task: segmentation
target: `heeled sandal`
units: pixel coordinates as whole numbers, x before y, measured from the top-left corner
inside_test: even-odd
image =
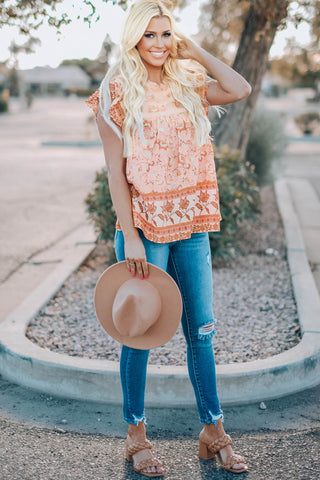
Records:
[[[232,441],[229,435],[225,434],[213,441],[209,443],[204,442],[200,437],[201,433],[199,436],[199,457],[203,459],[209,459],[213,458],[217,456],[222,468],[233,473],[242,473],[248,470],[247,466],[243,468],[238,469],[232,468],[235,464],[240,463],[245,463],[245,459],[241,456],[235,453],[228,455],[225,462],[223,462],[220,452],[220,450],[228,446],[228,445],[232,445]]]
[[[148,477],[159,477],[164,475],[164,472],[160,473],[156,472],[143,472],[143,470],[149,467],[159,467],[163,468],[162,464],[157,458],[153,456],[150,458],[134,464],[133,455],[142,450],[148,449],[152,450],[152,445],[149,440],[146,440],[129,445],[127,437],[126,444],[126,457],[128,461],[133,462],[133,468],[135,472]]]

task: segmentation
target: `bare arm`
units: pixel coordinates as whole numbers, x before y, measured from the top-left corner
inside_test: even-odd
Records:
[[[146,260],[145,248],[137,230],[134,226],[133,222],[130,192],[125,173],[125,160],[123,157],[123,147],[121,141],[111,127],[106,123],[102,117],[98,113],[97,122],[99,132],[103,145],[104,153],[107,169],[110,192],[113,204],[124,236],[125,244],[125,255],[128,267],[132,274],[137,273],[140,278],[148,276],[148,266]],[[129,266],[129,260],[135,264]]]
[[[186,38],[182,40],[178,53],[180,58],[187,58],[195,60],[200,63],[215,80],[211,79],[208,83],[208,91],[207,98],[210,105],[222,105],[235,102],[245,98],[249,96],[251,92],[251,87],[247,81],[238,73],[230,67],[209,53],[191,40]]]

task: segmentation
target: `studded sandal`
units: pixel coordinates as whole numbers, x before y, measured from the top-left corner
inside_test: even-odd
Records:
[[[245,463],[245,459],[241,456],[237,454],[233,453],[230,455],[228,455],[225,462],[223,462],[220,452],[220,450],[228,446],[233,444],[230,436],[224,433],[223,435],[210,443],[201,440],[201,432],[199,438],[199,457],[203,459],[209,459],[213,458],[217,455],[222,468],[233,473],[242,473],[247,471],[248,467],[238,469],[232,468],[235,464],[240,463]]]
[[[133,459],[133,455],[139,451],[147,449],[151,450],[152,446],[149,440],[145,439],[146,440],[130,444],[129,444],[127,436],[126,445],[126,457],[128,461],[133,461],[133,467],[135,472],[148,477],[159,477],[164,475],[164,473],[150,472],[143,472],[143,470],[149,467],[159,467],[163,468],[162,464],[156,457],[152,456],[151,458],[135,463]]]

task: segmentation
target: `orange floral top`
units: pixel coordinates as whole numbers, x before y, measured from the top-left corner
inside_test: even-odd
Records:
[[[143,108],[144,140],[137,134],[133,139],[130,152],[126,160],[126,174],[131,193],[134,225],[142,230],[146,238],[157,243],[165,243],[189,238],[194,232],[219,231],[221,218],[219,206],[219,196],[215,168],[213,150],[210,138],[201,147],[194,142],[194,128],[184,107],[176,104],[168,85],[147,81],[146,96]],[[115,78],[110,83],[111,104],[109,114],[113,122],[121,128],[125,117],[121,102],[121,82]],[[99,91],[96,91],[86,102],[97,116],[99,101]],[[208,115],[207,87],[205,82],[199,92],[203,100],[204,107]],[[121,228],[118,221],[116,229]]]

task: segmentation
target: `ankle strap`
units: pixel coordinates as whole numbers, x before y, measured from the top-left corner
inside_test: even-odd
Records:
[[[133,455],[139,451],[146,449],[152,449],[152,446],[149,440],[146,439],[146,440],[139,442],[133,443],[132,445],[128,445],[127,450],[130,455]]]
[[[208,445],[208,450],[214,454],[229,445],[232,445],[232,441],[230,436],[226,434],[224,434],[224,435],[218,438]]]

